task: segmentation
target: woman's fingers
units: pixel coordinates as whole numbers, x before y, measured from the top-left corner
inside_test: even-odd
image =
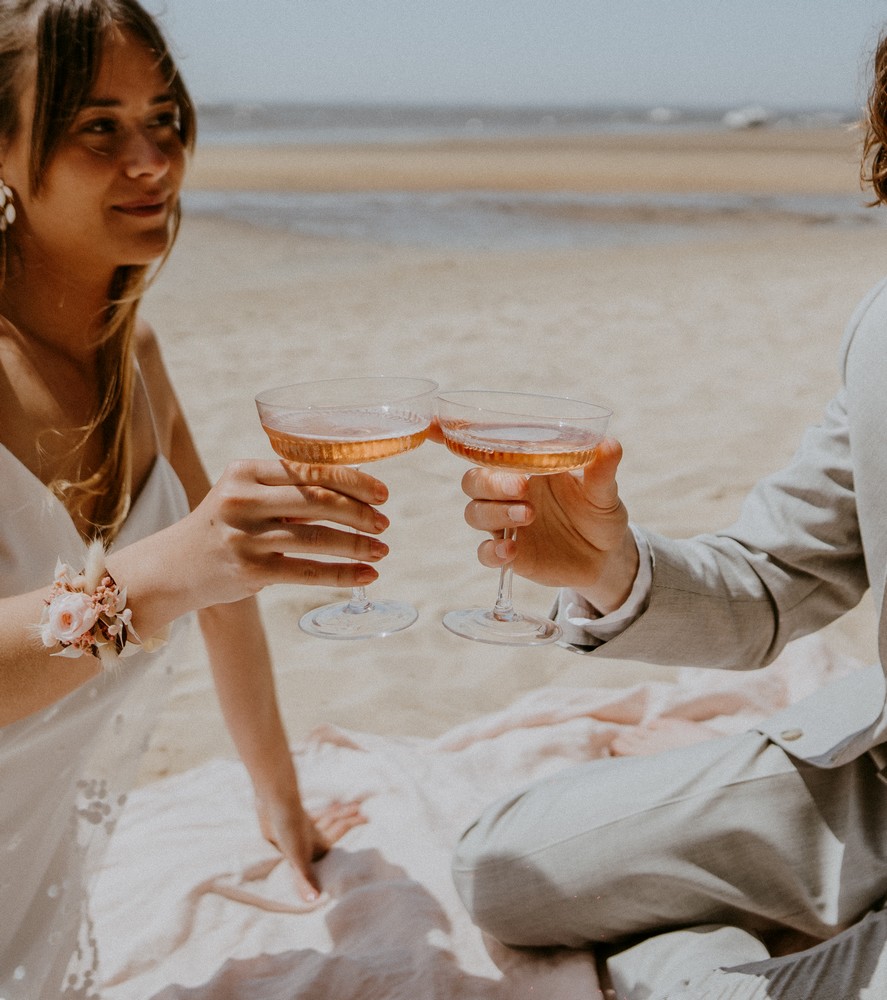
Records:
[[[216,595],[210,603],[222,603],[256,593],[270,584],[292,584],[344,588],[367,585],[379,577],[371,565],[388,555],[388,546],[375,537],[389,527],[389,519],[373,506],[386,500],[389,492],[382,482],[356,468],[306,465],[270,460],[242,460],[231,463],[193,514],[181,523],[195,526],[203,538],[202,551],[214,553],[215,569],[201,588]]]
[[[362,562],[352,562],[320,561],[280,555],[275,558],[270,556],[263,568],[264,586],[275,584],[295,584],[349,589],[356,586],[366,586],[378,579],[379,574],[375,568]]]
[[[284,486],[265,491],[263,498],[264,503],[263,514],[268,517],[295,524],[320,520],[340,524],[364,532],[376,534],[386,530],[390,523],[387,517],[368,504],[323,488],[300,486]]]
[[[251,468],[252,478],[263,485],[278,486],[289,484],[307,487],[318,487],[349,496],[366,504],[382,504],[388,499],[388,489],[382,481],[358,469],[347,466],[330,466],[295,463],[281,460],[246,462]]]
[[[315,873],[311,870],[310,865],[297,859],[288,858],[291,864],[296,891],[301,899],[306,903],[316,903],[320,896],[321,890],[319,881]]]
[[[390,549],[381,539],[317,523],[288,523],[272,522],[254,542],[268,553],[279,553],[285,555],[319,555],[363,561],[375,562],[385,557]]]
[[[361,809],[361,804],[357,802],[344,803],[336,802],[331,804],[322,811],[311,816],[318,835],[314,856],[315,860],[324,853],[354,827],[366,824],[368,819]]]
[[[340,524],[369,534],[378,534],[388,527],[389,519],[371,505],[386,500],[389,493],[383,483],[356,470],[342,467],[304,466],[293,467],[281,462],[239,462],[229,467],[229,473],[217,486],[225,521],[246,531],[256,522],[282,521],[297,524],[319,520]]]

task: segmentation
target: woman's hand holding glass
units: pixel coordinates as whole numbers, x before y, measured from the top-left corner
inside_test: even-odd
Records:
[[[262,392],[255,398],[260,420],[274,450],[284,459],[356,467],[359,463],[376,461],[412,450],[424,443],[432,423],[436,382],[422,378],[371,376],[291,384]],[[335,639],[360,639],[384,636],[407,628],[418,618],[418,611],[408,602],[367,597],[362,579],[357,581],[347,602],[337,602],[314,609],[301,617],[299,627],[313,636]]]
[[[238,462],[230,465],[202,504],[190,515],[203,523],[197,534],[204,537],[205,553],[216,566],[213,587],[217,592],[212,603],[236,599],[275,583],[324,585],[343,587],[372,582],[379,574],[369,565],[385,557],[389,548],[375,537],[388,527],[388,518],[374,507],[387,499],[388,489],[381,481],[355,469],[260,460]],[[322,561],[318,556],[335,557],[335,562]]]
[[[379,576],[373,565],[386,556],[389,547],[377,537],[388,525],[388,519],[376,507],[388,498],[387,486],[375,477],[353,468],[299,464],[272,459],[233,461],[191,514],[149,539],[137,542],[109,556],[108,569],[131,582],[132,603],[138,601],[140,629],[148,635],[158,634],[160,628],[187,611],[239,601],[277,583],[343,587],[368,584]]]

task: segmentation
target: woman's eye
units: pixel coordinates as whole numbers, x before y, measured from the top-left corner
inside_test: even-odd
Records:
[[[172,109],[157,114],[154,118],[151,124],[156,128],[179,128],[179,115],[177,110]]]
[[[115,120],[108,118],[103,118],[99,119],[94,119],[86,123],[81,127],[81,131],[86,134],[97,135],[105,135],[113,133],[116,127]]]

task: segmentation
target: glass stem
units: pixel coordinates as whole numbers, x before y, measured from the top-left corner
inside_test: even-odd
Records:
[[[362,614],[370,611],[372,607],[372,602],[367,598],[364,586],[352,588],[351,595],[345,610],[349,614]]]
[[[372,603],[367,597],[364,586],[352,587],[350,598],[345,608],[346,614],[364,614],[372,609]],[[359,534],[358,529],[353,527],[354,534]],[[355,465],[351,467],[360,470],[360,465]],[[358,562],[355,558],[352,562]]]
[[[513,570],[511,562],[500,569],[498,592],[496,602],[491,612],[495,620],[509,622],[518,618],[518,613],[514,610],[512,598]],[[507,540],[515,541],[517,528],[510,528],[505,530],[503,538]]]

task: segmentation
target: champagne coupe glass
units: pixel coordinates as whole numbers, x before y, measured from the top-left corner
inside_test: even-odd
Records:
[[[454,453],[476,465],[518,472],[527,475],[547,475],[580,469],[591,462],[596,448],[605,434],[611,411],[603,406],[566,398],[524,393],[478,390],[442,392],[437,399],[437,415],[446,445]],[[500,572],[497,600],[492,609],[475,608],[447,613],[443,620],[445,627],[456,634],[476,641],[505,645],[539,645],[556,641],[562,632],[556,622],[514,610],[512,599],[513,570],[508,564]],[[516,528],[505,531],[505,538],[516,538]]]
[[[380,460],[418,447],[426,439],[433,415],[436,383],[428,379],[379,376],[316,381],[284,386],[262,392],[255,398],[260,420],[275,452],[285,460],[303,463],[359,467],[361,463]],[[328,638],[351,639],[381,637],[403,629],[414,623],[419,614],[410,604],[387,600],[368,600],[364,587],[355,587],[348,601],[323,606],[305,614],[298,623],[305,633]]]

